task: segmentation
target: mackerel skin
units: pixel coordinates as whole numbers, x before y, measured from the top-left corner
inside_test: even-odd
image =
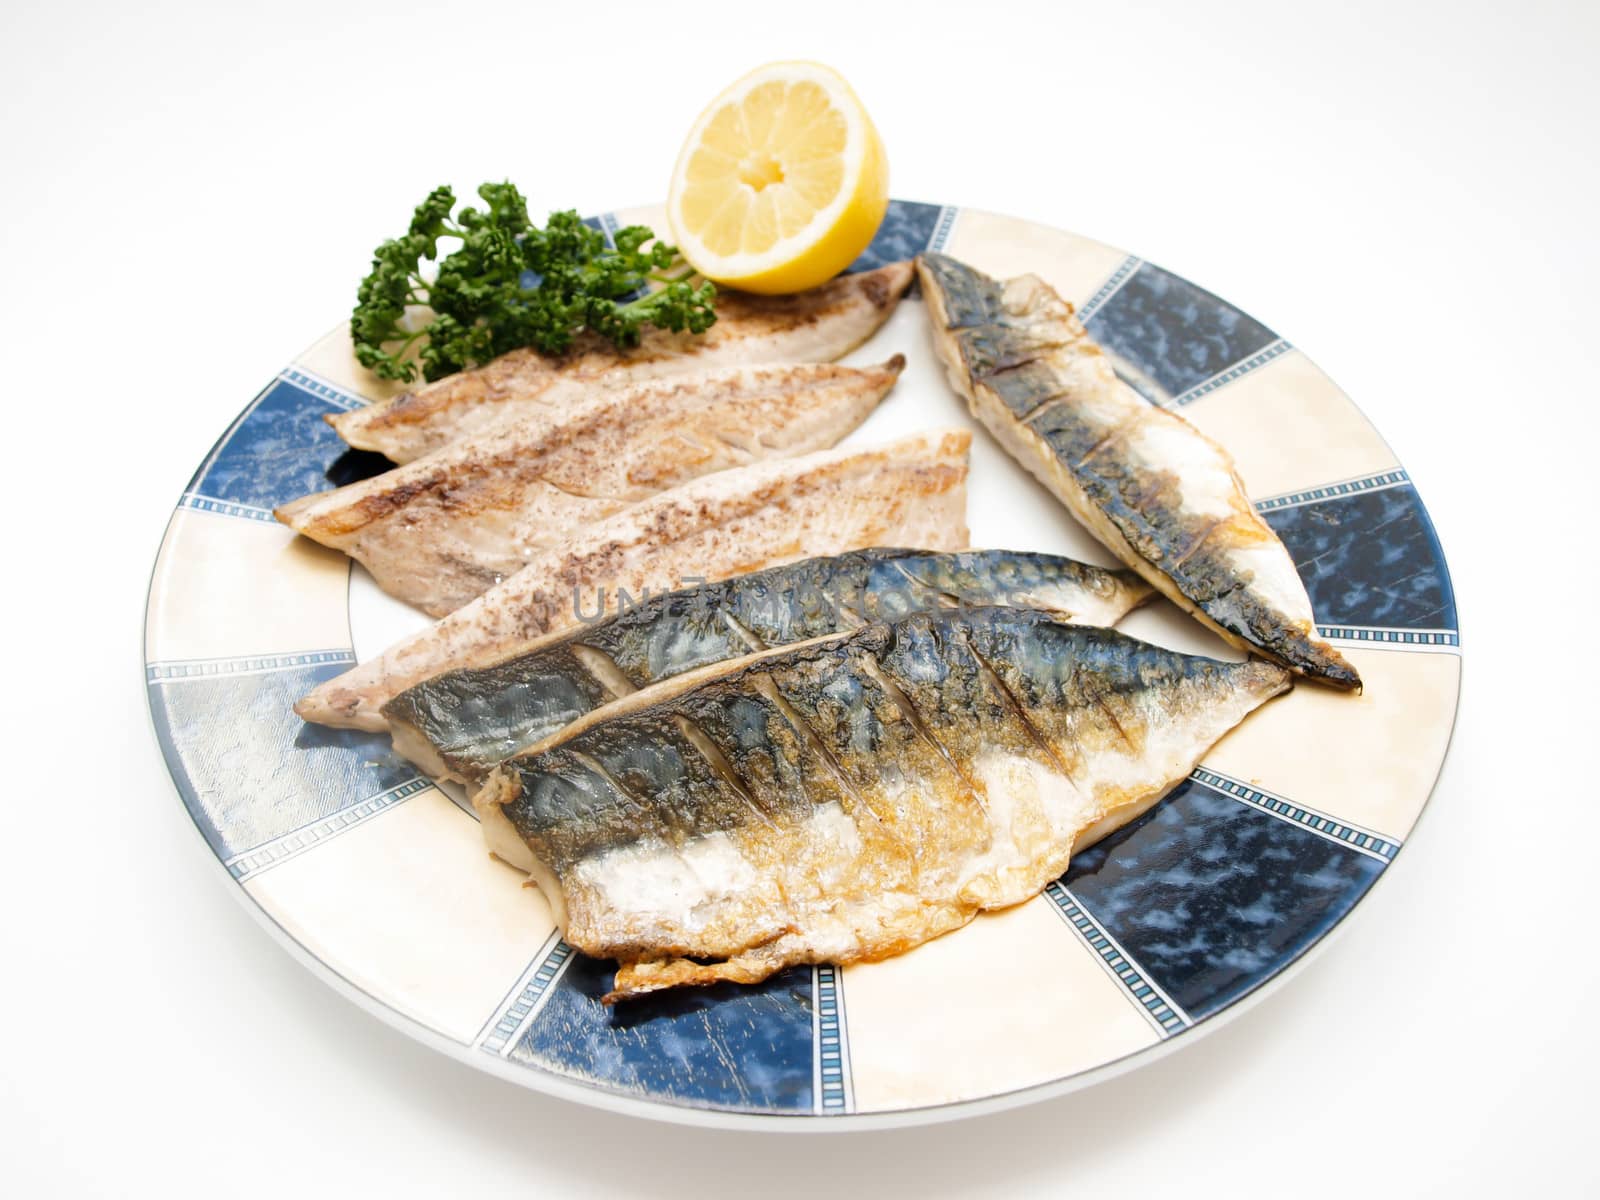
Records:
[[[313,689],[294,706],[297,714],[318,724],[381,731],[388,728],[380,708],[402,691],[446,670],[493,663],[531,649],[541,638],[582,625],[591,601],[597,613],[620,607],[619,598],[680,588],[686,581],[724,579],[787,562],[874,545],[906,544],[940,552],[966,546],[965,486],[971,434],[964,430],[931,430],[876,447],[833,449],[791,459],[769,460],[703,477],[658,495],[583,528],[557,546],[537,553],[521,571],[435,624]]]
[[[891,956],[967,923],[980,911],[1022,903],[1066,870],[1072,852],[1142,814],[1188,774],[1205,750],[1251,711],[1290,686],[1290,673],[1268,662],[1229,663],[1172,652],[1105,629],[1067,624],[1035,610],[993,607],[923,612],[801,647],[754,656],[736,669],[686,687],[674,680],[619,701],[496,769],[475,799],[492,850],[530,873],[548,895],[567,942],[588,955],[620,961],[611,1000],[669,987],[729,980],[750,984],[799,961],[847,963]]]
[[[1045,609],[1076,623],[1111,625],[1151,595],[1151,589],[1132,571],[1110,571],[1053,555],[999,550],[936,554],[917,550],[877,548],[803,561],[645,599],[612,618],[551,639],[534,650],[484,668],[447,671],[404,692],[382,708],[398,750],[436,777],[479,783],[494,765],[605,703],[674,676],[748,654],[837,633],[920,610],[957,605],[1020,605]]]
[[[1031,274],[1001,282],[947,256],[927,253],[916,261],[938,348],[953,386],[967,401],[974,416],[1108,548],[1191,615],[1239,648],[1265,655],[1316,681],[1347,690],[1361,687],[1357,671],[1316,633],[1309,596],[1284,545],[1253,509],[1228,452],[1178,416],[1150,403],[1121,380],[1067,303],[1041,280]]]

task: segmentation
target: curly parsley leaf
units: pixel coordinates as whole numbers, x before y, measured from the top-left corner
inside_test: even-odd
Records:
[[[411,381],[420,373],[429,381],[485,362],[512,349],[529,346],[553,355],[566,351],[580,332],[589,331],[623,347],[637,345],[645,325],[701,334],[715,322],[715,285],[694,279],[672,246],[659,242],[647,226],[631,226],[616,232],[613,245],[571,211],[553,212],[542,230],[530,221],[525,199],[513,184],[486,183],[477,190],[484,207],[466,206],[452,217],[456,199],[450,187],[436,188],[416,210],[405,236],[383,242],[375,251],[371,271],[361,282],[351,322],[357,360],[383,378]],[[441,238],[457,239],[457,247],[441,257]],[[422,275],[425,261],[439,264],[431,282]]]

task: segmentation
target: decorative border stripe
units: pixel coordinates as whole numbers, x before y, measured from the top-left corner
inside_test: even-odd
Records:
[[[843,1114],[855,1110],[840,969],[830,964],[813,966],[814,1113],[821,1115]]]
[[[1408,629],[1319,624],[1317,628],[1319,635],[1328,640],[1366,643],[1370,648],[1458,652],[1460,645],[1459,631],[1436,629]]]
[[[960,211],[956,206],[942,206],[935,226],[925,248],[929,252],[937,252],[942,250],[948,243]]]
[[[573,949],[559,937],[559,930],[552,933],[530,966],[519,979],[509,995],[509,1002],[503,1002],[497,1014],[479,1037],[478,1045],[486,1052],[502,1057],[508,1055],[543,1006],[555,983],[565,971],[574,954]]]
[[[197,481],[205,478],[218,458],[276,383],[286,383],[328,404],[345,411],[368,406],[372,401],[346,391],[300,367],[288,367],[279,372],[274,381],[259,393],[228,429],[194,477]],[[177,507],[276,524],[276,519],[270,509],[209,496],[201,492],[190,490],[181,496]]]
[[[1255,808],[1386,863],[1392,860],[1401,843],[1366,828],[1339,821],[1329,815],[1307,808],[1204,767],[1199,767],[1192,772],[1190,778],[1214,790],[1228,795]]]
[[[155,661],[147,664],[147,683],[152,684],[218,677],[270,673],[281,670],[329,664],[355,664],[356,660],[353,651],[346,649],[304,652],[284,655],[229,657],[205,659]]]
[[[1142,259],[1128,255],[1113,273],[1078,311],[1077,315],[1082,322],[1087,323],[1094,315],[1127,281],[1144,264]]]
[[[1231,383],[1265,365],[1293,348],[1286,340],[1279,339],[1250,356],[1164,403],[1163,407],[1177,408],[1185,406]]]
[[[1312,489],[1269,497],[1253,502],[1257,512],[1266,512],[1301,506],[1329,499],[1385,489],[1411,483],[1408,474],[1401,468],[1380,474],[1328,484]]]
[[[225,865],[235,880],[241,883],[347,831],[430,787],[428,779],[416,777],[384,792],[292,831],[269,843],[241,853],[225,861]]]
[[[180,507],[232,517],[256,520],[276,524],[276,519],[270,510],[235,502],[221,500],[195,492],[185,492],[178,503]]]
[[[1078,935],[1098,957],[1107,971],[1122,984],[1134,1002],[1164,1039],[1194,1024],[1189,1015],[1158,986],[1148,976],[1109,933],[1105,932],[1064,885],[1055,880],[1044,890],[1058,914]]]
[[[348,392],[300,367],[292,366],[280,372],[279,378],[317,397],[346,411],[367,407],[372,403],[370,399]]]

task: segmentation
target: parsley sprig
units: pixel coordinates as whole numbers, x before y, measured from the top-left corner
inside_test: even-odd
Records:
[[[715,320],[713,283],[695,280],[672,246],[661,243],[647,226],[630,226],[616,232],[613,245],[571,211],[553,212],[543,229],[531,223],[525,199],[512,183],[486,183],[477,190],[485,208],[464,207],[452,218],[456,198],[449,187],[437,188],[417,207],[406,235],[383,242],[375,251],[371,271],[361,282],[351,324],[357,360],[383,378],[410,381],[420,372],[428,381],[481,363],[524,345],[555,355],[567,350],[576,334],[587,329],[622,347],[637,345],[644,325],[702,334]],[[432,310],[426,322],[409,329],[404,317],[411,306]],[[436,261],[439,267],[430,283],[421,272],[423,261]],[[458,239],[458,247],[441,257],[440,240]]]

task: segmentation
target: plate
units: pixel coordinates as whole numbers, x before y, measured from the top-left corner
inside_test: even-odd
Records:
[[[540,1090],[611,1108],[684,1121],[797,1129],[917,1123],[1053,1095],[1188,1043],[1279,979],[1360,902],[1400,852],[1428,798],[1450,739],[1459,687],[1460,648],[1450,575],[1426,511],[1403,467],[1350,400],[1298,350],[1258,321],[1178,276],[1092,240],[988,212],[897,201],[856,270],[938,248],[1001,277],[1034,270],[1070,298],[1129,383],[1230,448],[1257,508],[1288,546],[1309,589],[1320,632],[1356,665],[1367,685],[1358,697],[1304,684],[1233,731],[1172,796],[1141,820],[1085,853],[1039,897],[884,963],[791,968],[756,988],[726,986],[602,1007],[609,969],[567,948],[518,872],[487,858],[469,808],[394,755],[385,736],[301,724],[289,707],[300,695],[424,623],[341,555],[294,536],[270,517],[274,505],[374,470],[371,456],[350,455],[321,417],[393,393],[354,364],[344,327],[302,353],[243,408],[185,488],[159,550],[146,613],[146,679],[155,731],[185,807],[235,890],[297,956],[370,1011],[465,1062]],[[974,442],[969,510],[974,545],[1055,551],[1106,564],[1111,561],[1054,500],[980,432]],[[910,363],[894,393],[848,442],[868,444],[918,429],[971,422],[936,363],[922,305],[914,294],[852,362],[905,353]],[[1163,601],[1133,614],[1124,630],[1184,651],[1239,656]],[[666,228],[660,208],[596,217],[604,231],[637,221]]]

